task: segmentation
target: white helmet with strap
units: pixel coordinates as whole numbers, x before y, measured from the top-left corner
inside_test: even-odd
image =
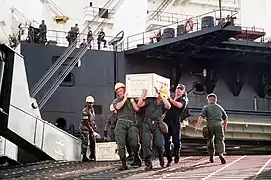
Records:
[[[86,103],[94,103],[95,101],[93,97],[92,96],[88,96],[87,98],[86,96]]]
[[[115,91],[120,88],[125,88],[125,85],[122,83],[119,82],[115,84]]]

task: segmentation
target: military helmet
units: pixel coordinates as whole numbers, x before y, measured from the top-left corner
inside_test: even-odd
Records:
[[[218,97],[213,93],[211,93],[207,95],[207,99],[211,97],[216,98]]]
[[[86,103],[94,103],[95,101],[93,97],[91,96],[87,96],[86,99]]]
[[[166,123],[162,121],[160,122],[159,123],[159,127],[161,131],[161,132],[166,133],[168,133],[168,127]]]
[[[115,84],[115,91],[120,88],[125,88],[125,85],[122,83],[119,82]]]
[[[206,138],[209,136],[209,131],[207,126],[205,126],[204,128],[203,126],[202,133],[203,137]]]
[[[169,89],[165,86],[161,87],[161,89],[159,91],[160,95],[165,98],[167,98],[169,93]]]
[[[176,88],[176,89],[185,90],[186,89],[185,85],[182,84],[178,84]]]
[[[112,103],[109,108],[111,112],[114,111],[115,111],[115,109]]]

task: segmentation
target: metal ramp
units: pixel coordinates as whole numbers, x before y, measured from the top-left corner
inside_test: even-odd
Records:
[[[0,98],[0,106],[3,110],[4,113],[0,113],[0,135],[2,136],[11,142],[17,145],[36,157],[40,160],[49,160],[47,159],[60,160],[77,161],[81,159],[80,152],[81,141],[69,134],[59,129],[53,125],[41,119],[40,112],[36,102],[30,97],[28,87],[27,77],[23,57],[18,53],[8,47],[8,46],[1,44],[0,49],[3,61],[5,62],[4,69]],[[5,151],[13,151],[17,147]],[[15,153],[14,157],[16,157]]]

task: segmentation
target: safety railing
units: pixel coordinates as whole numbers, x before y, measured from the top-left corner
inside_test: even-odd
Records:
[[[260,112],[264,113],[268,112],[270,116],[271,115],[270,110],[271,112],[271,107],[267,104],[270,104],[271,99],[267,98],[252,97],[254,96],[248,97],[241,97],[243,96],[236,97],[229,95],[220,95],[218,99],[218,103],[224,105],[222,106],[226,109],[224,110],[237,111],[248,111],[252,113],[255,112]],[[203,106],[206,105],[207,101],[206,99],[206,95],[197,95],[199,96],[192,95],[188,95],[189,103],[189,108],[198,108],[202,109]]]
[[[188,20],[192,20],[194,25],[192,30],[187,33],[189,33],[198,31],[202,29],[202,18],[208,16],[212,16],[214,19],[214,25],[218,25],[218,23],[219,23],[229,15],[235,17],[238,13],[237,11],[225,10],[223,9],[221,10],[222,14],[222,20],[220,20],[220,14],[219,10],[214,10],[214,11],[203,14],[185,19],[171,24],[159,27],[160,28],[152,29],[152,30],[140,33],[127,37],[127,39],[125,43],[125,50],[127,50],[135,48],[140,45],[145,45],[151,43],[150,37],[153,37],[157,32],[161,30],[161,33],[163,33],[163,30],[167,28],[174,28],[176,33],[177,29],[176,31],[178,25],[185,25]]]
[[[251,34],[257,34],[259,35],[261,34],[264,35],[254,41],[257,42],[267,42],[265,34],[265,30],[262,28],[256,28],[255,26],[251,27],[246,27],[241,25],[235,24],[238,26],[240,26],[243,34],[243,37],[240,39],[245,40],[251,41],[251,37],[250,39]]]
[[[151,14],[149,15],[153,14],[157,14],[155,17],[154,15],[152,20],[149,21],[155,21],[169,23],[173,23],[181,21],[193,17],[192,15],[182,14],[176,13],[162,12],[162,13],[155,11],[148,11],[148,15]]]
[[[68,36],[68,32],[64,31],[54,30],[47,30],[46,39],[47,39],[47,43],[49,42],[52,44],[56,43],[56,46],[67,47],[69,46],[69,44],[66,37]],[[91,43],[91,49],[98,49],[97,38],[98,37],[97,35],[93,35],[93,39]],[[28,28],[24,27],[21,29],[23,30],[23,34],[21,37],[21,41],[26,41],[28,36]],[[84,38],[86,43],[87,41],[87,34],[85,34],[81,33],[77,36],[84,37],[77,42],[77,47],[80,47],[80,45],[83,41]],[[113,47],[108,45],[107,44],[107,48],[101,48],[104,50],[113,51]],[[105,36],[105,39],[107,42],[114,38],[113,36]]]
[[[99,12],[99,7],[94,7],[86,6],[84,9],[84,14],[85,18],[88,16],[92,17],[92,18],[96,16]],[[113,11],[112,13],[112,9],[108,9],[108,19],[112,18],[112,16],[113,16],[115,12]]]

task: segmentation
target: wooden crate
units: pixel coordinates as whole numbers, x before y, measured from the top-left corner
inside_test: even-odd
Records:
[[[154,73],[149,73],[145,74],[127,74],[126,77],[126,90],[128,94],[128,97],[132,98],[139,97],[140,97],[142,93],[142,89],[146,89],[148,90],[147,97],[155,97],[157,96],[156,92],[154,88],[155,86],[158,90],[163,86],[169,87],[168,88],[169,90],[170,86],[170,79],[163,77]],[[170,91],[168,91],[168,96],[170,95]]]
[[[95,145],[95,149],[96,161],[115,161],[120,160],[117,149],[117,145],[116,142],[104,142],[100,143],[96,143]]]

